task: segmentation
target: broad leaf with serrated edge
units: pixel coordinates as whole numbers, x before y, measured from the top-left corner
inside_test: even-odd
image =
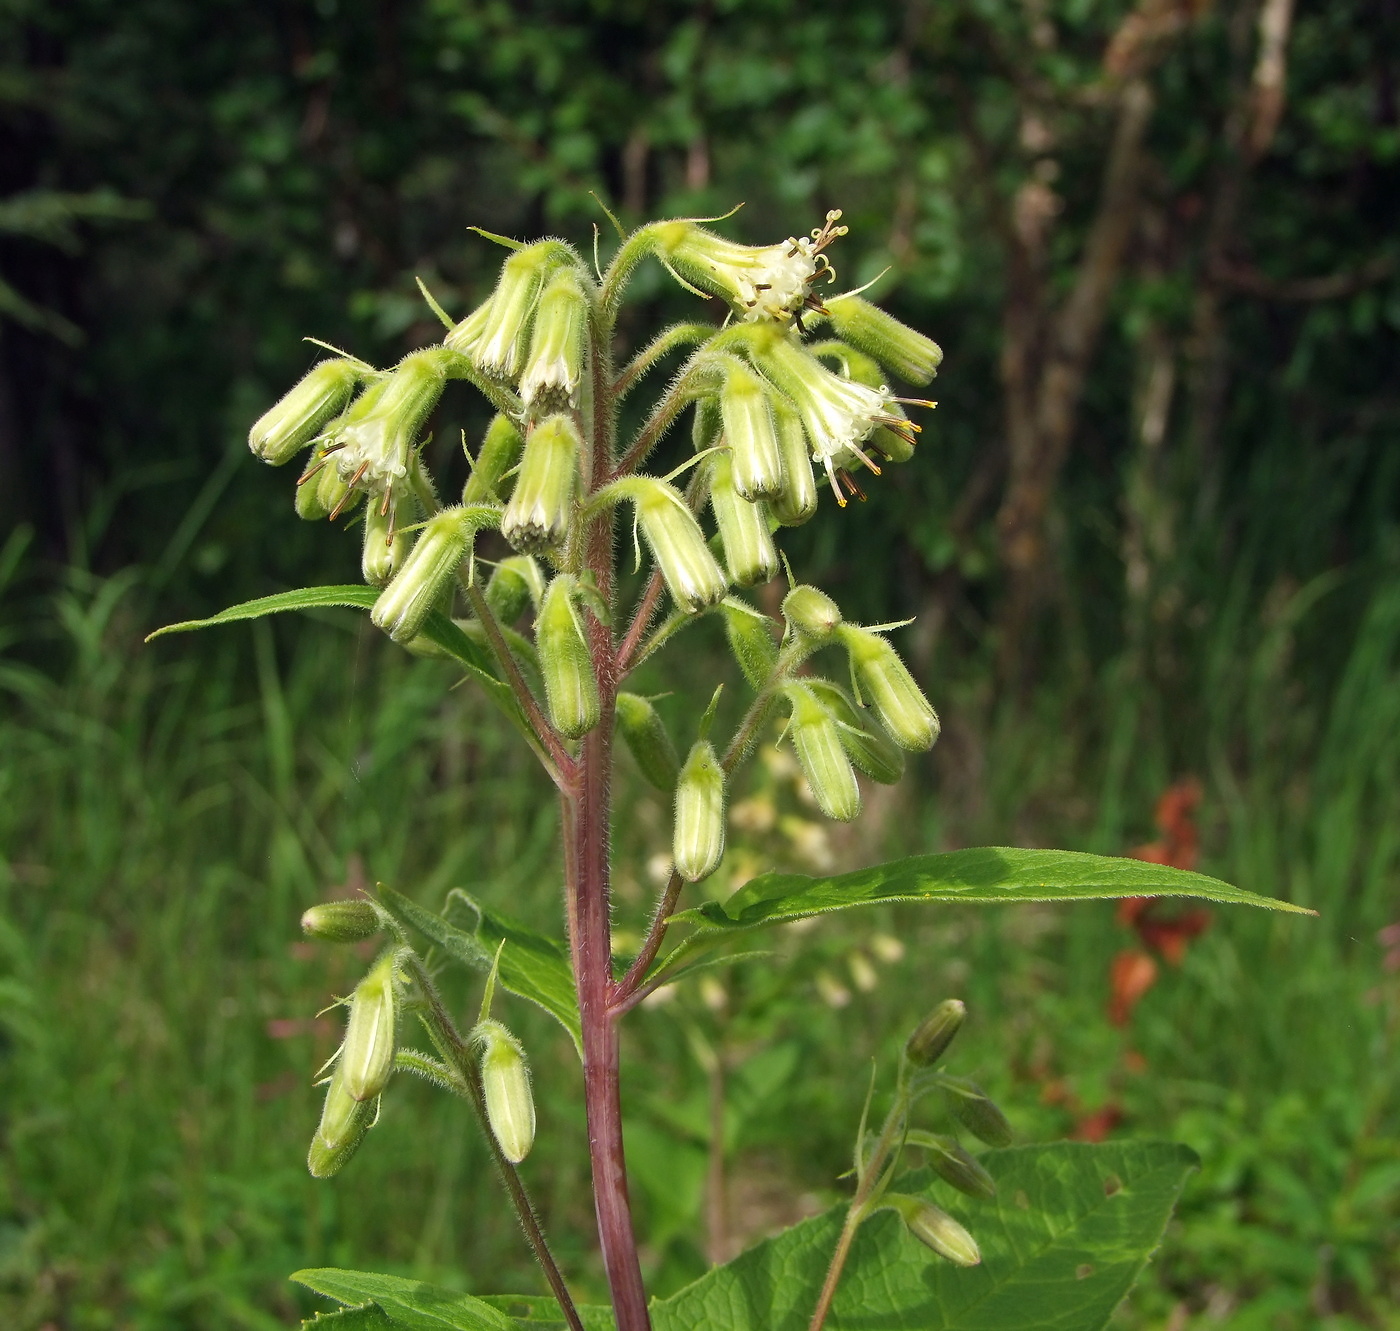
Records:
[[[916,856],[830,877],[770,873],[754,878],[724,902],[708,902],[672,917],[712,930],[734,931],[767,926],[857,906],[901,902],[962,902],[971,903],[1048,902],[1127,897],[1181,896],[1314,915],[1303,907],[1252,893],[1202,874],[1131,859],[1067,851],[991,847]]]
[[[352,1308],[372,1303],[380,1309],[394,1326],[416,1331],[514,1331],[518,1324],[509,1316],[479,1299],[422,1282],[392,1276],[331,1268],[296,1271],[290,1279]]]
[[[959,1268],[932,1255],[889,1211],[875,1215],[859,1231],[826,1324],[828,1331],[1014,1331],[1045,1327],[1090,1331],[1103,1327],[1154,1251],[1195,1158],[1187,1148],[1164,1143],[1065,1144],[991,1151],[980,1158],[998,1185],[994,1202],[975,1202],[945,1187],[931,1185],[927,1170],[905,1177],[900,1190],[921,1192],[957,1218],[977,1238],[984,1259],[979,1267]],[[654,1331],[805,1331],[844,1216],[842,1206],[770,1239],[652,1308]]]

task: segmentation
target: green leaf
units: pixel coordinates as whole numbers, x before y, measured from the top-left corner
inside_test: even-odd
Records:
[[[1169,1143],[1070,1144],[991,1151],[980,1158],[999,1186],[996,1202],[976,1202],[945,1188],[935,1193],[926,1170],[905,1178],[900,1190],[928,1195],[974,1234],[984,1255],[981,1266],[963,1269],[938,1259],[911,1236],[894,1213],[878,1213],[859,1230],[826,1326],[831,1331],[1014,1331],[1051,1326],[1059,1331],[1095,1331],[1104,1326],[1156,1247],[1195,1157],[1188,1149]],[[805,1331],[846,1209],[838,1207],[761,1244],[653,1307],[654,1331]]]
[[[340,1309],[332,1312],[315,1314],[301,1323],[302,1331],[370,1331],[392,1331],[395,1325],[377,1305],[372,1304],[362,1307]]]
[[[898,902],[949,902],[994,903],[1079,900],[1130,897],[1183,896],[1305,914],[1316,913],[1296,905],[1251,893],[1205,875],[1137,860],[1066,851],[992,847],[916,856],[826,878],[772,873],[755,878],[722,903],[710,902],[672,917],[711,930],[744,930],[774,925],[849,907]]]
[[[533,1331],[567,1331],[568,1325],[562,1316],[558,1304],[552,1297],[539,1295],[490,1295],[481,1297],[483,1302],[513,1317],[518,1325]],[[611,1308],[601,1305],[575,1305],[586,1331],[615,1331],[616,1324]]]
[[[425,1283],[392,1276],[329,1268],[298,1270],[290,1279],[354,1309],[373,1304],[381,1310],[393,1326],[408,1328],[412,1331],[511,1331],[519,1325],[509,1316],[479,1299]]]
[[[469,932],[381,883],[378,890],[381,901],[400,923],[423,934],[455,961],[472,969],[488,973],[500,942],[504,941],[497,981],[510,992],[541,1007],[560,1022],[568,1032],[582,1057],[581,1027],[571,964],[564,945],[502,914],[487,909],[459,888],[450,893],[449,902],[462,902],[476,917]]]

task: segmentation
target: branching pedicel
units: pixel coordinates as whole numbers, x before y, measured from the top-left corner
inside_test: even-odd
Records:
[[[812,586],[794,586],[783,603],[783,632],[731,588],[769,581],[780,569],[773,533],[813,517],[822,480],[839,506],[864,495],[854,473],[910,459],[918,429],[901,408],[935,404],[893,395],[887,372],[927,384],[942,358],[937,346],[852,293],[825,299],[817,290],[836,280],[827,249],[845,231],[835,210],[812,235],[761,248],[727,242],[691,219],[653,223],[625,238],[606,273],[597,275],[571,246],[553,239],[512,248],[492,297],[431,346],[383,372],[347,356],[321,362],[251,429],[252,451],[275,466],[310,448],[295,504],[302,518],[338,518],[362,505],[363,577],[382,589],[371,618],[396,641],[429,650],[424,623],[465,601],[458,627],[488,652],[502,687],[493,695],[520,726],[557,787],[561,801],[570,950],[578,999],[599,1236],[619,1331],[650,1326],[630,1213],[621,1131],[617,1022],[675,970],[658,957],[683,886],[713,874],[724,855],[726,790],[771,715],[786,713],[788,735],[819,806],[831,818],[849,820],[861,811],[856,770],[884,783],[899,779],[903,750],[927,750],[938,736],[937,716],[882,631],[848,624],[832,599]],[[313,1174],[333,1174],[361,1144],[394,1068],[427,1077],[474,1103],[565,1319],[580,1325],[514,1169],[533,1142],[534,1114],[522,1048],[490,1011],[494,969],[477,1027],[459,1035],[395,914],[376,902],[314,907],[303,923],[310,934],[345,941],[387,929],[394,941],[348,1000],[350,1015],[309,1157]],[[609,897],[609,797],[614,735],[622,736],[650,783],[674,795],[673,871],[638,956],[620,977],[613,972]],[[712,740],[712,708],[680,754],[654,707],[622,688],[630,672],[704,613],[719,613],[754,698],[725,746]],[[858,1193],[814,1325],[823,1317],[853,1230],[876,1205],[898,1210],[913,1233],[956,1262],[976,1260],[976,1245],[953,1220],[921,1200],[885,1195],[890,1166],[906,1139],[927,1149],[965,1191],[983,1190],[986,1176],[953,1144],[907,1128],[907,1106],[945,1034],[911,1042],[885,1132],[857,1146]],[[614,362],[615,318],[636,264],[653,256],[688,290],[729,303],[725,327],[684,323],[663,331],[619,372]],[[470,381],[497,409],[459,503],[445,506],[421,458],[421,430],[451,379]],[[632,607],[619,605],[615,556],[619,506],[628,512],[654,569]],[[619,406],[669,354],[689,353],[632,438],[618,440]],[[474,548],[479,531],[496,526],[520,555],[499,563],[483,586]],[[688,410],[693,418],[689,459],[667,457],[665,476],[642,472]],[[810,672],[809,657],[828,646],[845,653],[852,689]],[[436,1055],[396,1047],[401,1010],[421,1016]],[[837,337],[803,340],[820,323]],[[530,611],[533,633],[516,630]]]

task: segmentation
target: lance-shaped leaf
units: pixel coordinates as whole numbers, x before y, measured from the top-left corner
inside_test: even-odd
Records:
[[[300,1270],[291,1276],[292,1280],[352,1308],[378,1307],[393,1327],[417,1331],[515,1331],[519,1324],[509,1316],[479,1299],[425,1283],[393,1276],[330,1268]]]
[[[360,1307],[344,1307],[328,1313],[319,1312],[301,1322],[302,1331],[395,1331],[396,1325],[376,1303]]]
[[[826,1324],[827,1331],[879,1328],[926,1331],[1012,1331],[1048,1327],[1095,1331],[1104,1326],[1154,1251],[1195,1158],[1187,1148],[1170,1144],[1132,1142],[1101,1145],[1064,1144],[989,1152],[981,1160],[998,1184],[995,1202],[974,1201],[933,1185],[927,1170],[905,1177],[900,1191],[925,1195],[974,1233],[983,1257],[979,1266],[961,1269],[932,1255],[891,1212],[877,1214],[860,1228]],[[838,1206],[761,1244],[652,1307],[654,1331],[805,1331],[846,1210]]]
[[[831,877],[771,873],[752,879],[723,903],[709,902],[673,917],[716,931],[748,930],[858,906],[904,902],[1008,903],[1038,901],[1048,902],[1130,897],[1183,896],[1305,914],[1315,913],[1300,906],[1248,892],[1206,875],[1131,859],[1066,851],[1007,848],[980,848],[906,858]]]

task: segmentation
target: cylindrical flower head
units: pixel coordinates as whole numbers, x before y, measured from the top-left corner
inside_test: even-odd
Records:
[[[918,428],[909,423],[907,414],[897,401],[889,400],[887,407],[888,415],[898,424],[878,426],[869,437],[867,450],[895,463],[908,462],[915,454],[914,435]],[[846,377],[873,389],[882,390],[888,381],[885,371],[874,358],[844,343],[836,342],[809,347],[813,354],[821,357],[828,354],[841,360]]]
[[[480,1069],[489,1124],[501,1151],[511,1163],[517,1164],[525,1159],[532,1147],[536,1128],[535,1110],[528,1069],[520,1043],[501,1023],[485,1019],[473,1030],[473,1039],[481,1049]]]
[[[327,1178],[333,1176],[352,1158],[365,1134],[376,1120],[378,1107],[375,1101],[357,1101],[346,1090],[338,1067],[329,1082],[320,1120],[308,1153],[308,1168],[314,1178]]]
[[[587,640],[575,601],[576,583],[570,575],[560,574],[554,578],[546,589],[535,624],[536,644],[551,723],[567,738],[579,738],[597,725],[600,714],[600,701]]]
[[[336,466],[344,483],[372,494],[391,493],[405,481],[418,434],[442,394],[450,355],[438,347],[409,354],[394,369],[377,393],[365,393],[353,403],[335,430]]]
[[[673,841],[673,861],[677,873],[688,882],[697,882],[707,877],[717,869],[723,857],[725,845],[725,778],[714,749],[707,741],[696,741],[680,773],[676,789]]]
[[[517,250],[505,261],[481,327],[470,353],[475,364],[481,371],[506,379],[514,379],[518,374],[526,353],[537,303],[547,272],[558,260],[564,248],[559,242],[546,240]]]
[[[503,414],[497,414],[491,422],[463,490],[462,502],[467,505],[498,501],[497,488],[504,473],[516,465],[524,444],[524,438],[516,424]]]
[[[364,367],[346,358],[337,358],[319,362],[287,393],[252,426],[249,436],[250,448],[255,455],[274,466],[282,466],[313,440],[319,431],[345,407],[364,372]]]
[[[520,395],[527,408],[539,402],[547,409],[576,405],[584,359],[588,301],[577,273],[571,267],[557,269],[546,283],[536,311],[529,349],[520,383]]]
[[[724,573],[710,551],[700,527],[679,491],[667,483],[651,477],[631,477],[624,482],[627,496],[633,499],[640,528],[657,566],[677,606],[686,613],[693,613],[722,601],[728,589]]]
[[[371,1100],[381,1093],[393,1070],[396,1038],[397,1003],[394,956],[389,952],[377,962],[356,988],[350,1001],[350,1014],[337,1068],[347,1093],[357,1101]]]
[[[882,1203],[897,1211],[911,1234],[939,1255],[959,1266],[967,1267],[979,1264],[981,1260],[980,1250],[974,1238],[964,1227],[944,1211],[923,1199],[899,1194],[887,1194]]]
[[[977,1084],[969,1080],[943,1075],[938,1083],[944,1092],[951,1114],[971,1133],[989,1146],[1002,1147],[1009,1145],[1013,1134],[1009,1124],[1002,1112]]]
[[[727,364],[720,396],[720,407],[724,438],[732,458],[734,488],[744,499],[755,500],[780,494],[783,487],[783,468],[773,415],[769,405],[770,393],[761,378],[735,357]]]
[[[996,1183],[984,1167],[952,1137],[920,1131],[910,1131],[907,1137],[907,1144],[924,1150],[929,1165],[944,1181],[965,1194],[983,1200],[989,1200],[996,1196]]]
[[[616,701],[616,712],[618,729],[645,779],[658,790],[670,794],[676,790],[679,770],[679,759],[673,743],[663,721],[649,700],[631,693],[619,692]]]
[[[367,504],[364,526],[362,554],[362,575],[365,582],[373,586],[386,586],[401,566],[408,539],[395,531],[397,503],[385,502],[389,497],[371,496]]]
[[[857,295],[851,294],[833,298],[825,302],[833,328],[841,338],[873,357],[889,370],[907,382],[923,385],[934,377],[943,357],[941,349],[933,341]]]
[[[797,526],[806,522],[817,512],[818,496],[806,433],[797,409],[781,394],[773,394],[771,401],[783,471],[783,485],[781,491],[770,503],[773,514],[783,526]]]
[[[573,517],[578,479],[578,461],[581,442],[575,423],[565,415],[554,415],[540,422],[528,436],[514,489],[501,521],[501,532],[516,549],[543,554],[563,542]]]
[[[459,354],[471,356],[480,340],[490,314],[491,299],[487,299],[449,331],[443,340],[443,344]]]
[[[837,633],[846,649],[856,678],[890,736],[902,747],[912,752],[930,749],[940,733],[940,724],[936,712],[920,690],[895,649],[880,635],[847,623],[838,628]]]
[[[911,1035],[906,1044],[905,1052],[910,1062],[916,1066],[927,1067],[937,1063],[951,1043],[965,1020],[966,1007],[960,1000],[948,999],[938,1005]]]
[[[530,556],[513,556],[499,562],[485,588],[486,599],[498,621],[507,626],[514,624],[532,603],[538,603],[544,592],[544,579],[537,563]]]
[[[441,600],[444,592],[452,583],[475,535],[476,527],[468,510],[458,507],[443,509],[427,522],[412,550],[371,610],[371,620],[398,642],[406,642],[417,636],[429,614]]]
[[[805,777],[819,807],[826,816],[841,821],[851,821],[860,813],[861,795],[851,762],[841,742],[838,727],[812,691],[801,684],[794,684],[784,690],[792,708],[789,734]]]
[[[816,694],[838,725],[842,744],[855,767],[873,780],[881,784],[892,785],[902,777],[905,764],[904,751],[891,742],[882,729],[870,723],[843,688],[831,681],[810,676],[803,681]]]
[[[368,901],[354,899],[328,902],[308,908],[301,917],[301,928],[308,937],[335,942],[358,942],[369,938],[378,932],[381,926],[378,913]]]
[[[843,619],[840,609],[832,598],[814,586],[801,584],[789,591],[782,603],[782,614],[790,627],[811,638],[823,640],[830,636]]]
[[[738,597],[727,599],[722,608],[729,647],[750,686],[757,690],[768,682],[776,665],[778,649],[773,637],[771,620]]]
[[[770,533],[767,506],[763,500],[751,501],[737,493],[733,481],[733,468],[729,454],[719,453],[708,459],[711,505],[718,527],[730,580],[744,586],[769,581],[779,573],[780,565],[777,550]]]

